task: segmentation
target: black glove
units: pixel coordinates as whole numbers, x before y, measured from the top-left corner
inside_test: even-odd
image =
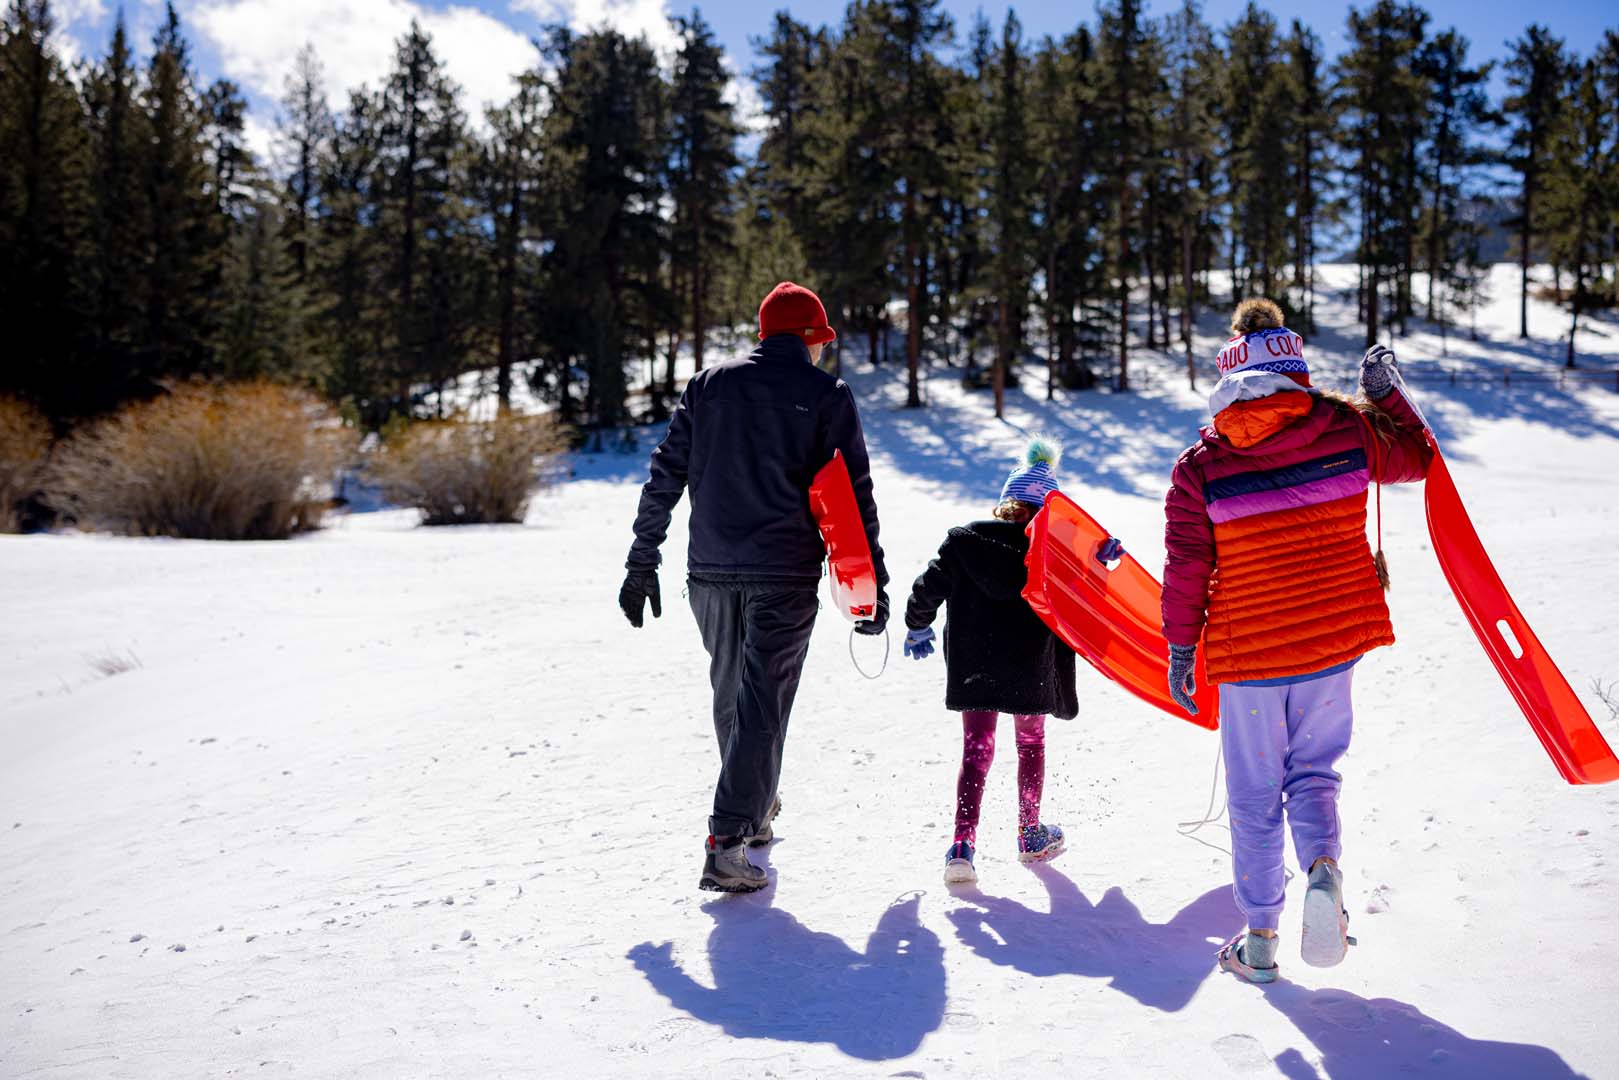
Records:
[[[661,618],[661,598],[658,578],[655,570],[631,568],[627,574],[619,594],[619,604],[625,616],[634,628],[643,627],[643,614],[646,601],[650,600],[653,618]]]
[[[884,633],[890,615],[889,599],[885,589],[879,586],[876,607],[873,617],[867,620],[860,621],[855,624],[855,631],[863,635],[876,635]]]

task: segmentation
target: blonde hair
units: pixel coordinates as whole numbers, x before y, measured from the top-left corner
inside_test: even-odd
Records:
[[[1392,445],[1396,436],[1395,420],[1390,415],[1374,403],[1363,397],[1352,397],[1335,391],[1316,388],[1316,394],[1329,402],[1342,414],[1359,413],[1382,445]]]
[[[1264,298],[1256,298],[1243,301],[1237,306],[1231,320],[1231,330],[1233,334],[1243,335],[1267,329],[1281,328],[1285,325],[1283,311],[1274,301]]]
[[[1041,508],[1033,504],[1018,499],[1005,499],[998,504],[991,515],[998,520],[1020,524],[1028,522]]]

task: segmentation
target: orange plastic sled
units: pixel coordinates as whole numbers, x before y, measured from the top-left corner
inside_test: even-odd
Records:
[[[1493,566],[1465,510],[1436,442],[1428,435],[1435,454],[1425,483],[1425,507],[1432,545],[1446,580],[1484,649],[1562,776],[1571,784],[1597,784],[1619,779],[1619,762],[1565,678],[1521,614]]]
[[[840,452],[834,450],[834,457],[816,474],[809,491],[810,508],[817,521],[826,549],[832,598],[840,613],[853,622],[869,619],[875,614],[878,587],[868,539],[855,497],[847,466]]]
[[[1207,682],[1201,652],[1196,666],[1198,715],[1190,716],[1168,694],[1168,645],[1161,632],[1161,584],[1127,553],[1110,570],[1094,557],[1110,534],[1072,500],[1055,491],[1029,525],[1028,582],[1022,595],[1052,631],[1091,665],[1141,699],[1174,716],[1210,730],[1218,728],[1218,694]]]

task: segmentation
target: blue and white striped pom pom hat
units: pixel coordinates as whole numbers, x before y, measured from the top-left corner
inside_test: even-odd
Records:
[[[1011,471],[1002,489],[1000,501],[1015,500],[1043,507],[1048,494],[1059,487],[1056,470],[1062,456],[1062,447],[1055,440],[1042,436],[1036,436],[1030,440],[1021,465]]]

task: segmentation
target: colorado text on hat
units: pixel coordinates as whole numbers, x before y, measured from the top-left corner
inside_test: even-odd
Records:
[[[1217,356],[1217,366],[1222,375],[1248,367],[1251,357],[1258,361],[1253,367],[1265,370],[1305,370],[1302,366],[1272,366],[1273,361],[1280,362],[1292,357],[1302,363],[1302,337],[1287,328],[1274,328],[1232,338]]]

